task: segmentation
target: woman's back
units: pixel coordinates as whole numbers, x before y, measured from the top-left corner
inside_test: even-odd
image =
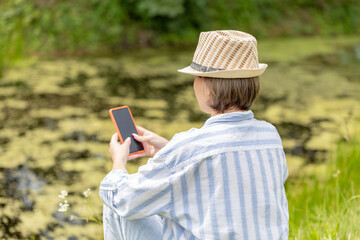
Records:
[[[287,177],[287,169],[280,138],[275,128],[269,123],[254,119],[252,111],[224,114],[210,118],[201,129],[194,129],[177,135],[169,142],[168,146],[161,150],[155,157],[163,158],[167,167],[172,171],[171,183],[173,200],[171,209],[166,213],[165,239],[171,235],[176,239],[189,239],[193,236],[200,239],[276,239],[287,238],[288,232],[288,215],[287,202],[283,185]]]

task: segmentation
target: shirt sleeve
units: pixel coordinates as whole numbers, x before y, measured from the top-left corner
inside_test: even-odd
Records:
[[[134,174],[129,174],[121,170],[112,170],[103,180],[100,185],[100,197],[105,204],[116,212],[120,216],[129,219],[135,219],[147,217],[156,214],[164,212],[170,208],[171,204],[171,195],[170,172],[162,159],[158,158],[150,158],[147,164],[139,168],[138,172]]]
[[[287,179],[289,175],[288,166],[287,168],[287,163],[285,153],[282,149],[282,161],[283,177],[283,182],[284,184]]]

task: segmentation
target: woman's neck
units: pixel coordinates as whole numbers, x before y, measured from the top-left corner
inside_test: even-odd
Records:
[[[228,109],[226,110],[222,113],[220,113],[214,110],[211,110],[210,113],[211,117],[222,114],[226,113],[237,112],[244,112],[244,110],[236,109]]]

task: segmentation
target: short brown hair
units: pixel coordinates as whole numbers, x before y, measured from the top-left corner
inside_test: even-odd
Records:
[[[209,106],[217,112],[222,113],[229,109],[249,110],[256,98],[260,89],[260,82],[259,77],[245,78],[233,78],[229,79],[219,78],[200,77],[204,82],[206,87],[208,87],[211,95],[210,98]]]

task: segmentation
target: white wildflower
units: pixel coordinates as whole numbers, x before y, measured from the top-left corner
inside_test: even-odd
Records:
[[[68,192],[66,190],[62,190],[60,193],[62,194],[58,195],[58,197],[64,199],[67,195],[68,197]]]
[[[60,208],[57,210],[60,212],[66,212],[68,209],[69,205],[65,199],[64,203],[60,203],[59,206]]]
[[[90,188],[87,189],[87,190],[83,192],[83,194],[85,197],[86,199],[90,194]]]
[[[340,173],[340,170],[337,170],[337,172],[332,175],[334,176],[332,177],[337,178]]]

